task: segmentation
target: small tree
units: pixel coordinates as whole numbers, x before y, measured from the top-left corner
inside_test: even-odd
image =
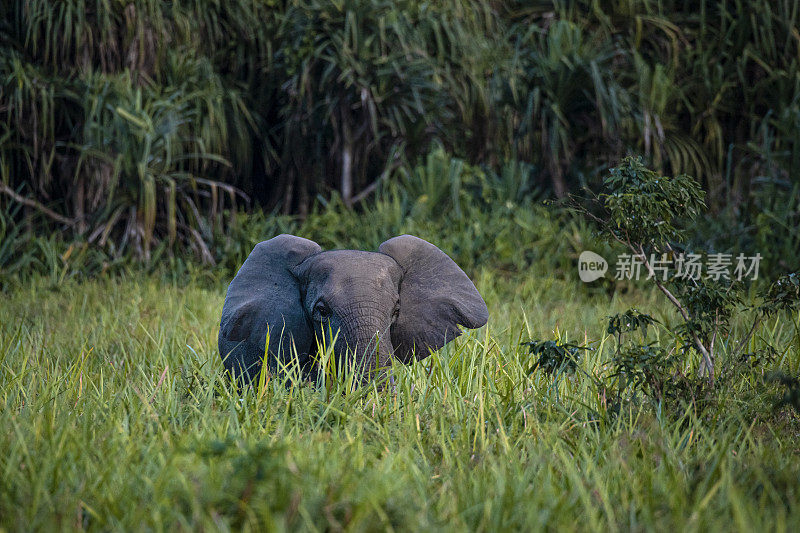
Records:
[[[686,341],[685,348],[694,348],[701,355],[700,374],[713,382],[715,371],[715,345],[718,337],[729,330],[729,317],[740,302],[739,292],[735,284],[700,278],[688,278],[677,272],[670,277],[657,275],[654,266],[655,257],[665,258],[674,271],[684,256],[676,251],[676,247],[685,237],[685,223],[692,221],[705,209],[704,192],[694,179],[685,174],[674,177],[661,176],[645,167],[639,158],[628,157],[618,166],[610,170],[603,182],[605,191],[594,198],[590,205],[576,205],[575,209],[597,223],[600,236],[607,240],[620,243],[642,262],[648,273],[648,277],[675,307],[684,321],[676,332]]]

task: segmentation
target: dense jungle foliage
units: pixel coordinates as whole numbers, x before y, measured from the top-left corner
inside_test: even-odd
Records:
[[[774,232],[784,235],[797,225],[800,157],[800,5],[790,0],[725,1],[629,0],[624,2],[572,1],[505,2],[478,0],[405,1],[113,0],[14,0],[0,4],[0,237],[0,269],[20,271],[20,250],[44,235],[63,243],[59,256],[75,241],[110,263],[126,258],[145,259],[188,252],[207,263],[225,259],[215,243],[238,232],[236,211],[265,210],[304,218],[329,200],[361,209],[388,185],[397,188],[434,149],[503,179],[508,171],[528,190],[558,196],[600,184],[600,173],[627,154],[641,154],[654,169],[673,175],[686,172],[703,182],[716,221],[702,238],[756,247]],[[775,256],[794,257],[798,246],[797,238],[780,240]],[[432,181],[452,181],[458,173],[427,176]]]

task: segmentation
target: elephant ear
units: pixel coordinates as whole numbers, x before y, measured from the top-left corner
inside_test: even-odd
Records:
[[[379,251],[393,258],[404,270],[399,292],[400,302],[399,314],[391,330],[391,337],[397,359],[405,363],[412,361],[415,355],[419,361],[461,334],[459,327],[476,328],[483,326],[488,321],[488,311],[485,303],[473,283],[451,258],[435,246],[422,239],[409,235],[402,235],[386,241],[380,246]]]
[[[243,375],[246,379],[255,380],[260,370],[265,351],[267,327],[270,331],[269,346],[269,364],[275,370],[278,360],[286,364],[290,357],[290,348],[293,341],[299,356],[308,354],[314,340],[312,331],[308,325],[301,299],[299,282],[290,271],[309,256],[321,251],[320,246],[312,241],[291,235],[283,234],[256,245],[230,284],[226,296],[222,314],[218,340],[219,348],[225,368],[236,376]]]

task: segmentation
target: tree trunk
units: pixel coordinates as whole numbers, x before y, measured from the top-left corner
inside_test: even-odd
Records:
[[[342,162],[341,175],[341,185],[340,190],[343,201],[348,208],[352,206],[353,187],[352,170],[353,146],[352,134],[347,120],[342,120],[343,138]]]
[[[564,198],[567,194],[567,188],[561,169],[558,165],[558,163],[554,163],[551,175],[554,192],[557,198]]]

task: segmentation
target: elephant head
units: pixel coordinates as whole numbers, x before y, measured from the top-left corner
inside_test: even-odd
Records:
[[[471,281],[452,259],[434,245],[411,235],[395,237],[383,243],[377,252],[349,250],[324,251],[313,241],[285,234],[257,244],[229,286],[223,308],[218,343],[225,368],[238,377],[254,381],[260,372],[269,330],[268,365],[273,372],[290,363],[296,352],[300,366],[312,372],[318,343],[334,334],[333,351],[337,358],[347,356],[363,374],[388,366],[392,357],[406,364],[424,358],[461,334],[459,327],[478,328],[488,322],[487,306]]]

